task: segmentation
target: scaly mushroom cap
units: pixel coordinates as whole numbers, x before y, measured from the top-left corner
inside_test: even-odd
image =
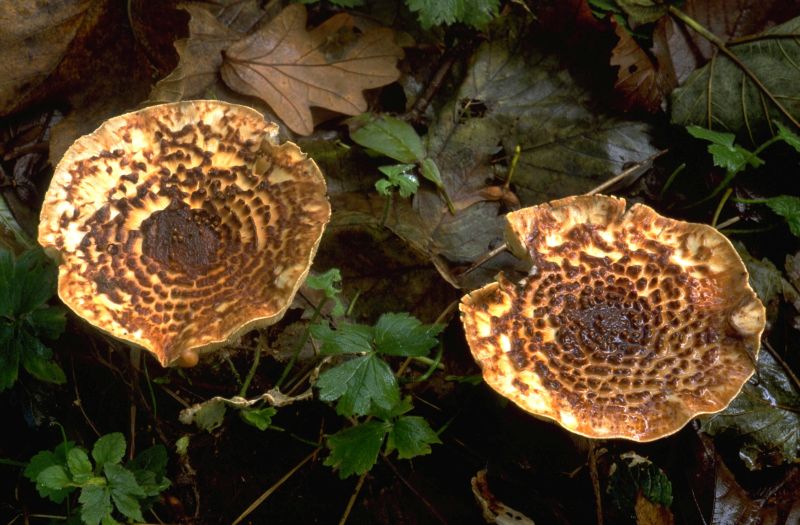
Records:
[[[73,311],[103,331],[153,352],[162,363],[195,364],[198,352],[210,350],[257,326],[269,325],[280,320],[307,273],[330,213],[325,181],[316,164],[291,143],[276,144],[277,127],[251,108],[215,101],[189,101],[155,106],[107,120],[93,133],[76,140],[57,166],[41,212],[38,242],[60,261],[59,296]]]
[[[664,218],[647,206],[636,204],[626,213],[624,199],[597,195],[566,198],[508,214],[506,236],[513,253],[532,262],[529,276],[515,284],[503,278],[463,297],[460,308],[469,346],[489,385],[527,411],[554,420],[569,430],[591,438],[622,438],[648,442],[676,432],[695,416],[724,409],[753,373],[765,320],[764,308],[749,286],[746,268],[729,241],[712,227]]]

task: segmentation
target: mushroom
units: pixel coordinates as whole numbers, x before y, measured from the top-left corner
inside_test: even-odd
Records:
[[[484,380],[495,390],[534,415],[557,422],[570,431],[591,438],[623,438],[642,442],[655,440],[679,431],[694,416],[723,410],[753,374],[766,312],[748,283],[747,269],[729,241],[713,227],[669,219],[638,203],[625,212],[625,199],[595,195],[569,197],[507,214],[506,241],[514,254],[531,262],[530,273],[516,284],[499,275],[498,280],[464,296],[459,307],[471,353],[482,368]]]
[[[56,168],[41,211],[38,242],[60,263],[58,287],[60,299],[80,317],[112,336],[149,350],[166,366],[173,363],[192,367],[201,352],[212,350],[254,328],[273,324],[283,316],[309,269],[330,213],[325,181],[318,167],[293,143],[276,144],[278,127],[252,108],[216,101],[188,101],[155,106],[109,119],[94,132],[74,142]]]

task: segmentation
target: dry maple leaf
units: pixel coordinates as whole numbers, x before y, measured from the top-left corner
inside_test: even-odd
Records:
[[[233,44],[225,51],[221,74],[226,84],[238,92],[258,97],[265,101],[290,129],[302,135],[311,134],[314,123],[310,107],[314,106],[353,116],[366,111],[367,105],[362,90],[383,86],[400,77],[395,62],[403,56],[403,51],[394,41],[394,33],[388,28],[373,29],[359,35],[351,33],[352,18],[346,14],[336,15],[311,31],[306,30],[306,8],[300,4],[292,4],[249,36]]]

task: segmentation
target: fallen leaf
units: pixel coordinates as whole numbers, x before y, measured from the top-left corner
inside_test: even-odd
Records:
[[[310,106],[325,108],[346,115],[356,115],[365,112],[368,107],[362,90],[383,86],[398,79],[400,74],[395,64],[403,55],[402,49],[394,43],[394,32],[385,28],[372,29],[360,34],[353,32],[353,19],[345,13],[336,15],[311,31],[306,30],[306,8],[300,4],[291,4],[273,19],[263,24],[253,33],[225,49],[221,72],[223,80],[234,90],[263,99],[290,129],[304,136],[313,132],[314,122]]]
[[[668,508],[651,501],[638,493],[636,500],[635,507],[636,525],[674,525],[674,517]]]
[[[702,423],[702,430],[711,435],[725,434],[738,445],[740,458],[749,469],[756,470],[766,466],[797,462],[800,451],[800,393],[780,365],[765,348],[759,353],[757,373],[743,388],[741,392],[724,411],[710,416]]]
[[[613,88],[623,96],[621,107],[626,111],[637,109],[642,109],[651,113],[655,113],[661,110],[662,100],[678,85],[671,70],[664,73],[659,66],[641,47],[626,28],[611,20],[619,40],[612,52],[610,64],[618,67],[617,79]]]
[[[719,55],[708,64],[692,73],[681,87],[674,91],[671,98],[672,122],[684,126],[692,124],[738,134],[740,139],[747,139],[753,144],[759,144],[774,132],[775,122],[789,123],[776,106],[739,67],[724,55]],[[800,61],[800,42],[785,35],[800,35],[800,16],[767,31],[756,41],[728,46],[796,120],[800,119],[800,99],[794,96],[800,77],[800,69],[794,66]]]
[[[524,525],[534,525],[534,521],[521,512],[514,509],[508,506],[497,498],[491,491],[488,485],[487,476],[487,472],[485,469],[477,472],[471,480],[472,493],[481,508],[484,519],[488,523],[493,523],[499,525],[509,525],[513,524]]]

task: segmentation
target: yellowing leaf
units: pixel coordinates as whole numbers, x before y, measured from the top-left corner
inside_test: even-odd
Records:
[[[403,50],[394,42],[393,31],[383,28],[373,29],[357,36],[351,31],[352,18],[346,14],[336,15],[311,31],[306,30],[306,8],[300,4],[292,4],[249,36],[231,45],[224,53],[225,58],[220,72],[227,86],[241,93],[256,96],[265,101],[290,129],[305,136],[312,132],[314,123],[310,107],[314,106],[349,115],[357,115],[367,110],[367,104],[362,90],[384,86],[400,77],[395,62],[403,56]]]

